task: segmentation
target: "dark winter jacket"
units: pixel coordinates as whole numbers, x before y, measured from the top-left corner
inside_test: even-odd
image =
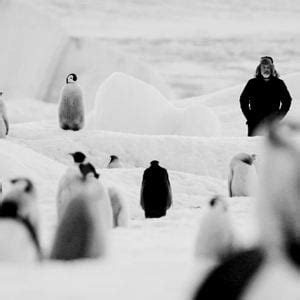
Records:
[[[169,180],[168,174],[166,169],[159,166],[158,163],[154,163],[152,162],[150,167],[144,171],[142,184],[141,191],[141,197],[140,202],[141,206],[145,211],[146,217],[160,217],[165,215],[167,209],[171,206],[172,202],[172,197],[171,186]]]
[[[271,77],[270,80],[266,81],[261,76],[256,77],[248,81],[240,97],[240,103],[242,111],[247,120],[247,123],[258,124],[263,120],[268,117],[277,117],[281,119],[285,116],[289,109],[291,104],[292,99],[288,90],[283,80],[275,77]]]

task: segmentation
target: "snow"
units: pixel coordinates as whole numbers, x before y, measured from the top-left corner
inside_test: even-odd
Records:
[[[85,260],[68,263],[47,261],[41,264],[14,264],[1,261],[0,276],[2,297],[6,299],[120,299],[191,299],[196,286],[215,262],[195,255],[195,243],[208,201],[217,194],[223,196],[228,204],[229,215],[237,243],[241,246],[249,246],[257,242],[259,231],[256,214],[257,206],[256,199],[251,197],[228,198],[227,180],[231,158],[239,152],[256,153],[259,161],[262,154],[263,137],[246,138],[246,124],[239,107],[239,95],[245,83],[237,85],[242,79],[230,88],[193,98],[174,100],[173,93],[152,67],[119,50],[107,48],[101,37],[105,36],[116,39],[125,34],[121,44],[140,43],[146,31],[162,40],[155,40],[155,51],[165,52],[166,35],[182,36],[176,43],[172,40],[172,53],[164,63],[164,69],[175,73],[178,85],[191,81],[205,85],[209,82],[214,91],[219,90],[216,80],[224,53],[228,50],[229,55],[243,57],[245,51],[236,37],[241,38],[240,27],[231,22],[223,31],[217,31],[220,49],[213,40],[213,71],[207,72],[207,67],[200,68],[207,81],[199,83],[199,77],[186,76],[185,69],[187,61],[193,66],[199,52],[193,52],[182,66],[174,61],[182,54],[180,46],[191,41],[198,49],[202,46],[193,39],[202,32],[207,37],[215,31],[211,18],[201,20],[203,26],[186,18],[182,27],[175,10],[172,20],[181,30],[174,30],[173,24],[166,20],[162,31],[158,21],[162,16],[155,1],[156,18],[137,28],[134,15],[128,14],[126,8],[123,17],[130,20],[122,33],[111,24],[123,25],[119,9],[113,8],[114,20],[109,23],[85,9],[85,3],[78,12],[79,1],[70,0],[50,5],[44,1],[31,0],[53,15],[59,15],[66,27],[62,27],[51,19],[19,2],[6,0],[0,2],[1,67],[0,78],[11,126],[9,137],[0,140],[0,175],[4,193],[8,190],[10,177],[27,176],[33,179],[38,191],[38,202],[41,218],[41,244],[46,254],[50,252],[57,224],[56,195],[59,180],[72,162],[69,152],[84,151],[96,166],[104,185],[117,187],[128,206],[130,218],[129,227],[112,229],[108,257],[95,260]],[[57,103],[46,103],[39,100],[58,101],[58,94],[65,81],[65,76],[71,72],[78,72],[79,83],[84,89],[87,106],[94,114],[94,128],[86,127],[78,132],[68,132],[59,129],[57,117]],[[168,170],[173,193],[173,205],[165,218],[146,220],[139,204],[140,189],[143,171],[154,158]],[[252,299],[274,299],[273,286],[280,287],[279,298],[288,293],[299,294],[298,275],[282,261],[266,270],[266,283]],[[292,108],[289,117],[298,116],[300,92],[299,83],[300,73],[283,76],[293,98]],[[124,168],[106,169],[112,153],[120,158]],[[251,75],[253,56],[271,49],[266,47],[253,52],[250,67],[248,59],[242,67]],[[298,33],[293,18],[285,30],[290,34]],[[261,22],[253,27],[248,23],[246,36],[260,29]],[[232,38],[230,52],[223,44],[225,38]],[[102,30],[92,32],[97,17]],[[211,125],[210,132],[204,131],[203,124]],[[168,2],[163,10],[169,10],[172,5]],[[191,86],[185,86],[186,92],[190,92]],[[216,0],[211,6],[219,8]],[[128,75],[118,73],[108,77],[114,72],[122,72]],[[286,43],[283,52],[288,53]],[[95,92],[100,85],[97,97]]]
[[[215,136],[220,134],[220,125],[217,117],[211,109],[203,105],[196,104],[183,109],[175,107],[154,87],[138,79],[123,73],[112,73],[100,86],[97,92],[93,111],[90,118],[90,128],[141,134],[167,134],[165,135],[175,134],[189,136]]]

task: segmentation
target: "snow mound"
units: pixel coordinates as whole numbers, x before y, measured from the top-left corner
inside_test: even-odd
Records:
[[[180,110],[179,128],[176,133],[180,135],[189,136],[203,136],[207,137],[220,135],[221,131],[221,125],[218,118],[214,112],[207,106],[199,104],[194,104]]]
[[[142,81],[121,73],[114,73],[100,86],[97,92],[94,113],[93,124],[95,128],[106,130],[148,134],[171,134],[174,128],[171,114],[173,107],[163,96],[159,91],[152,86]]]
[[[94,110],[91,116],[90,127],[97,129],[142,134],[175,134],[191,136],[214,136],[220,134],[220,125],[216,116],[210,108],[196,104],[190,107],[179,109],[175,107],[154,87],[144,82],[129,75],[121,73],[114,73],[101,84],[97,92]]]

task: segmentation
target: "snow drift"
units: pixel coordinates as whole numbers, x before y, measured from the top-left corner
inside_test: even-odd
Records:
[[[154,87],[140,80],[126,74],[120,73],[113,73],[110,77],[105,80],[100,86],[97,92],[94,109],[90,121],[90,127],[94,129],[98,129],[131,133],[142,134],[164,134],[166,135],[175,134],[191,136],[215,136],[220,134],[220,124],[214,112],[209,108],[203,105],[196,104],[186,108],[177,108],[170,102]]]

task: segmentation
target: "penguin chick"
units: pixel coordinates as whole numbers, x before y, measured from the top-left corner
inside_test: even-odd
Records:
[[[121,168],[123,167],[118,156],[114,155],[111,155],[110,157],[110,161],[107,167],[108,168]]]
[[[92,194],[87,193],[85,190],[77,194],[74,198],[69,201],[64,214],[58,226],[55,236],[50,258],[60,260],[70,260],[86,258],[97,258],[106,254],[107,250],[107,229],[101,217],[100,201],[95,201]]]
[[[246,153],[239,153],[233,157],[230,163],[230,169],[228,179],[228,183],[229,195],[230,197],[239,196],[254,196],[257,189],[258,182],[256,168],[254,163],[256,159],[256,155],[254,154],[250,155]]]
[[[72,73],[66,77],[66,83],[62,89],[60,96],[59,105],[59,109],[58,114],[60,127],[65,130],[71,130],[76,131],[82,129],[84,125],[84,110],[83,95],[82,91],[80,87],[76,82],[77,78],[76,74]]]
[[[17,204],[18,210],[18,214],[22,217],[30,222],[37,232],[39,231],[39,215],[37,199],[36,190],[31,180],[27,178],[22,177],[18,177],[11,180],[12,188],[8,193],[4,195],[3,199],[2,204],[6,202],[12,202]]]
[[[196,257],[204,257],[209,258],[213,260],[219,261],[223,259],[231,254],[233,250],[234,237],[232,225],[228,213],[228,209],[225,201],[222,197],[218,196],[211,199],[208,206],[206,213],[201,217],[198,235],[196,241],[195,253]]]
[[[129,222],[129,217],[127,204],[125,200],[122,196],[120,191],[119,191],[114,187],[108,187],[108,192],[112,208],[113,216],[113,227],[127,227]]]

